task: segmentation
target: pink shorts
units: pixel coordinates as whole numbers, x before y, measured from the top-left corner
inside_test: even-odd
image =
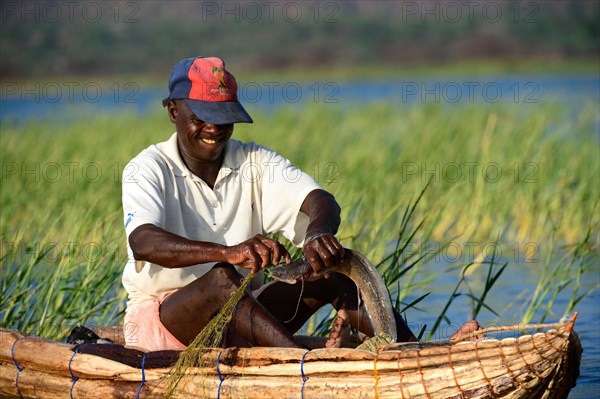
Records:
[[[136,347],[142,348],[149,351],[170,350],[182,350],[187,347],[174,337],[162,323],[159,314],[159,309],[161,304],[171,292],[168,292],[158,297],[141,302],[132,307],[127,310],[124,322],[124,332],[126,345]]]

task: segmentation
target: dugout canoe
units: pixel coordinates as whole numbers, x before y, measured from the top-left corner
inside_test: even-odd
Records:
[[[512,335],[502,339],[490,338],[489,331],[512,330],[524,331],[525,326],[502,327],[488,330],[488,337],[476,341],[412,343],[395,344],[379,347],[376,352],[344,348],[335,349],[243,348],[212,349],[204,351],[201,366],[189,368],[173,396],[177,398],[201,397],[212,398],[524,398],[566,398],[579,373],[581,346],[573,327],[574,317],[569,323],[550,325],[535,325],[537,329],[544,326],[544,331]],[[170,368],[178,358],[178,351],[144,352],[117,344],[85,344],[74,346],[9,330],[0,330],[0,396],[32,398],[163,398]]]

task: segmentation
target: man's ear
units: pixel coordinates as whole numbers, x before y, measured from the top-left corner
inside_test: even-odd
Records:
[[[166,106],[169,118],[172,123],[176,123],[177,116],[179,112],[178,106],[177,106],[176,102],[171,100],[170,102],[169,100]]]

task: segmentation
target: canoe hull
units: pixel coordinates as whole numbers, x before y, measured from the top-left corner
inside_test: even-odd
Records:
[[[212,398],[300,398],[529,398],[566,398],[579,373],[581,346],[577,334],[567,325],[544,333],[528,334],[513,338],[480,340],[476,342],[397,344],[383,348],[377,353],[353,349],[318,349],[312,350],[281,348],[230,348],[204,350],[199,367],[189,368],[173,398],[201,397]],[[177,360],[178,352],[170,351],[146,353],[114,344],[85,344],[74,350],[74,346],[40,338],[24,336],[14,331],[0,330],[3,338],[0,343],[0,395],[9,397],[68,398],[72,393],[74,398],[135,398],[140,390],[140,398],[163,398],[171,365]],[[142,359],[145,364],[142,377]]]

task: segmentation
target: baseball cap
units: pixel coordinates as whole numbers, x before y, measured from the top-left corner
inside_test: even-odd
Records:
[[[253,123],[252,119],[238,100],[237,93],[238,87],[234,76],[226,70],[224,62],[216,57],[197,57],[184,59],[177,63],[171,72],[169,79],[169,96],[163,100],[163,107],[170,100],[183,99],[197,117],[206,122],[216,124],[224,124],[244,122]]]

